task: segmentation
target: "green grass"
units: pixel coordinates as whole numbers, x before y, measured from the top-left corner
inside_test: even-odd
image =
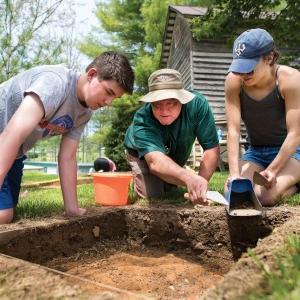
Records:
[[[291,206],[295,206],[300,205],[300,194],[298,194],[300,193],[296,194],[290,197],[283,198],[283,199],[279,201],[277,205],[281,205],[286,204]]]
[[[20,198],[20,202],[17,208],[16,215],[17,219],[26,218],[46,217],[55,214],[63,212],[63,202],[60,189],[30,188],[25,196]],[[163,198],[153,199],[146,199],[138,198],[133,191],[133,188],[131,184],[129,195],[130,203],[134,203],[140,205],[152,205],[160,203],[174,205],[180,205],[186,203],[186,201],[183,196],[186,191],[186,189],[182,187],[174,189],[166,194]],[[81,207],[94,206],[94,193],[92,184],[78,185],[78,197]],[[53,175],[37,172],[24,172],[22,184],[58,179],[58,175]],[[209,184],[209,190],[214,190],[223,193],[223,189],[225,181],[228,175],[228,172],[215,172]],[[287,204],[293,206],[300,205],[300,193],[291,197],[286,198],[280,201],[277,205]]]
[[[63,205],[63,201],[61,191],[59,188],[36,188],[32,189],[27,189],[27,194],[20,198],[19,203],[16,210],[16,220],[24,218],[31,218],[48,217],[52,215],[58,214],[62,214],[64,210]],[[78,186],[77,190],[80,208],[81,207],[95,206],[93,184],[84,184]]]
[[[225,172],[215,172],[212,177],[212,178],[209,183],[209,190],[221,192],[219,193],[223,194],[224,189],[224,185],[229,173],[227,171]]]
[[[269,268],[260,260],[257,257],[252,250],[249,252],[260,269],[263,273],[266,281],[266,284],[264,288],[258,291],[254,291],[246,298],[249,300],[254,300],[258,299],[265,300],[281,300],[283,299],[296,300],[300,299],[300,235],[293,234],[293,235],[288,236],[285,244],[282,250],[275,254],[275,271],[269,271]]]
[[[53,188],[44,188],[23,188],[21,194],[22,195],[16,210],[16,220],[19,220],[23,218],[34,218],[49,217],[53,215],[62,214],[64,210],[61,190]],[[130,203],[134,203],[140,205],[154,205],[160,203],[174,205],[180,205],[187,202],[182,195],[186,192],[186,189],[181,187],[173,189],[164,196],[166,197],[155,199],[144,199],[136,197],[133,191],[133,187],[131,186],[129,194]],[[95,206],[93,184],[84,184],[78,186],[77,192],[78,192],[79,205],[83,207]],[[24,172],[22,183],[23,185],[34,182],[41,182],[49,180],[58,179],[58,175],[52,175],[39,172]],[[213,190],[217,190],[222,193],[224,183],[229,173],[222,173],[216,172],[213,176],[209,189]]]
[[[25,183],[37,182],[49,180],[58,179],[58,175],[52,174],[48,174],[40,172],[33,172],[25,171],[23,174],[22,181],[23,185]]]

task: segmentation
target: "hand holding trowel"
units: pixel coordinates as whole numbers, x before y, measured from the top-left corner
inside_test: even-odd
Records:
[[[221,193],[220,193],[216,191],[207,191],[206,196],[207,199],[216,203],[224,205],[228,205],[227,201],[226,200]],[[184,196],[185,199],[190,200],[189,194],[187,193],[185,193]]]
[[[263,210],[261,205],[256,196],[253,188],[252,183],[249,179],[243,178],[240,178],[230,181],[229,188],[225,199],[219,192],[213,191],[208,191],[206,194],[206,198],[214,202],[224,205],[227,211],[230,216],[239,217],[249,217],[258,216],[262,215]],[[185,198],[189,199],[189,196],[186,192]]]

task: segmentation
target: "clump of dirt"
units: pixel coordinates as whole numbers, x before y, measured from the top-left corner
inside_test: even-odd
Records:
[[[249,209],[254,208],[254,205],[251,199],[251,194],[250,192],[246,192],[242,193],[231,192],[233,201],[232,200],[231,207],[233,209]]]

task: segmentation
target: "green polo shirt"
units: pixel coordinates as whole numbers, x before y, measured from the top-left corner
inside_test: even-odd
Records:
[[[171,125],[161,125],[158,120],[153,116],[151,103],[147,103],[135,113],[132,124],[129,127],[126,132],[124,144],[125,147],[137,151],[140,159],[149,152],[160,151],[167,155],[182,167],[190,156],[193,144],[196,138],[204,150],[210,149],[218,145],[218,139],[213,115],[206,99],[201,93],[194,91],[190,91],[196,95],[191,101],[183,105],[179,116]]]

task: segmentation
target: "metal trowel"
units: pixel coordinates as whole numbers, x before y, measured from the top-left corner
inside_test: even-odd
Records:
[[[258,185],[262,186],[266,186],[268,183],[268,182],[267,178],[260,174],[259,172],[255,171],[253,175],[253,182]]]
[[[206,195],[207,199],[208,199],[214,202],[224,205],[228,205],[228,203],[224,196],[220,193],[216,191],[207,191]]]
[[[253,188],[252,183],[249,179],[244,178],[240,178],[231,181],[229,185],[229,189],[226,195],[226,199],[223,195],[216,191],[207,191],[206,195],[207,199],[220,204],[224,205],[227,211],[230,216],[243,217],[259,216],[262,215],[263,210],[262,206],[257,198]],[[184,197],[189,200],[189,194],[185,192]]]
[[[216,191],[207,191],[206,196],[208,200],[215,202],[219,204],[225,205],[229,205],[228,204],[226,200],[222,194]],[[185,199],[190,200],[189,194],[187,193],[185,193],[184,196]]]

